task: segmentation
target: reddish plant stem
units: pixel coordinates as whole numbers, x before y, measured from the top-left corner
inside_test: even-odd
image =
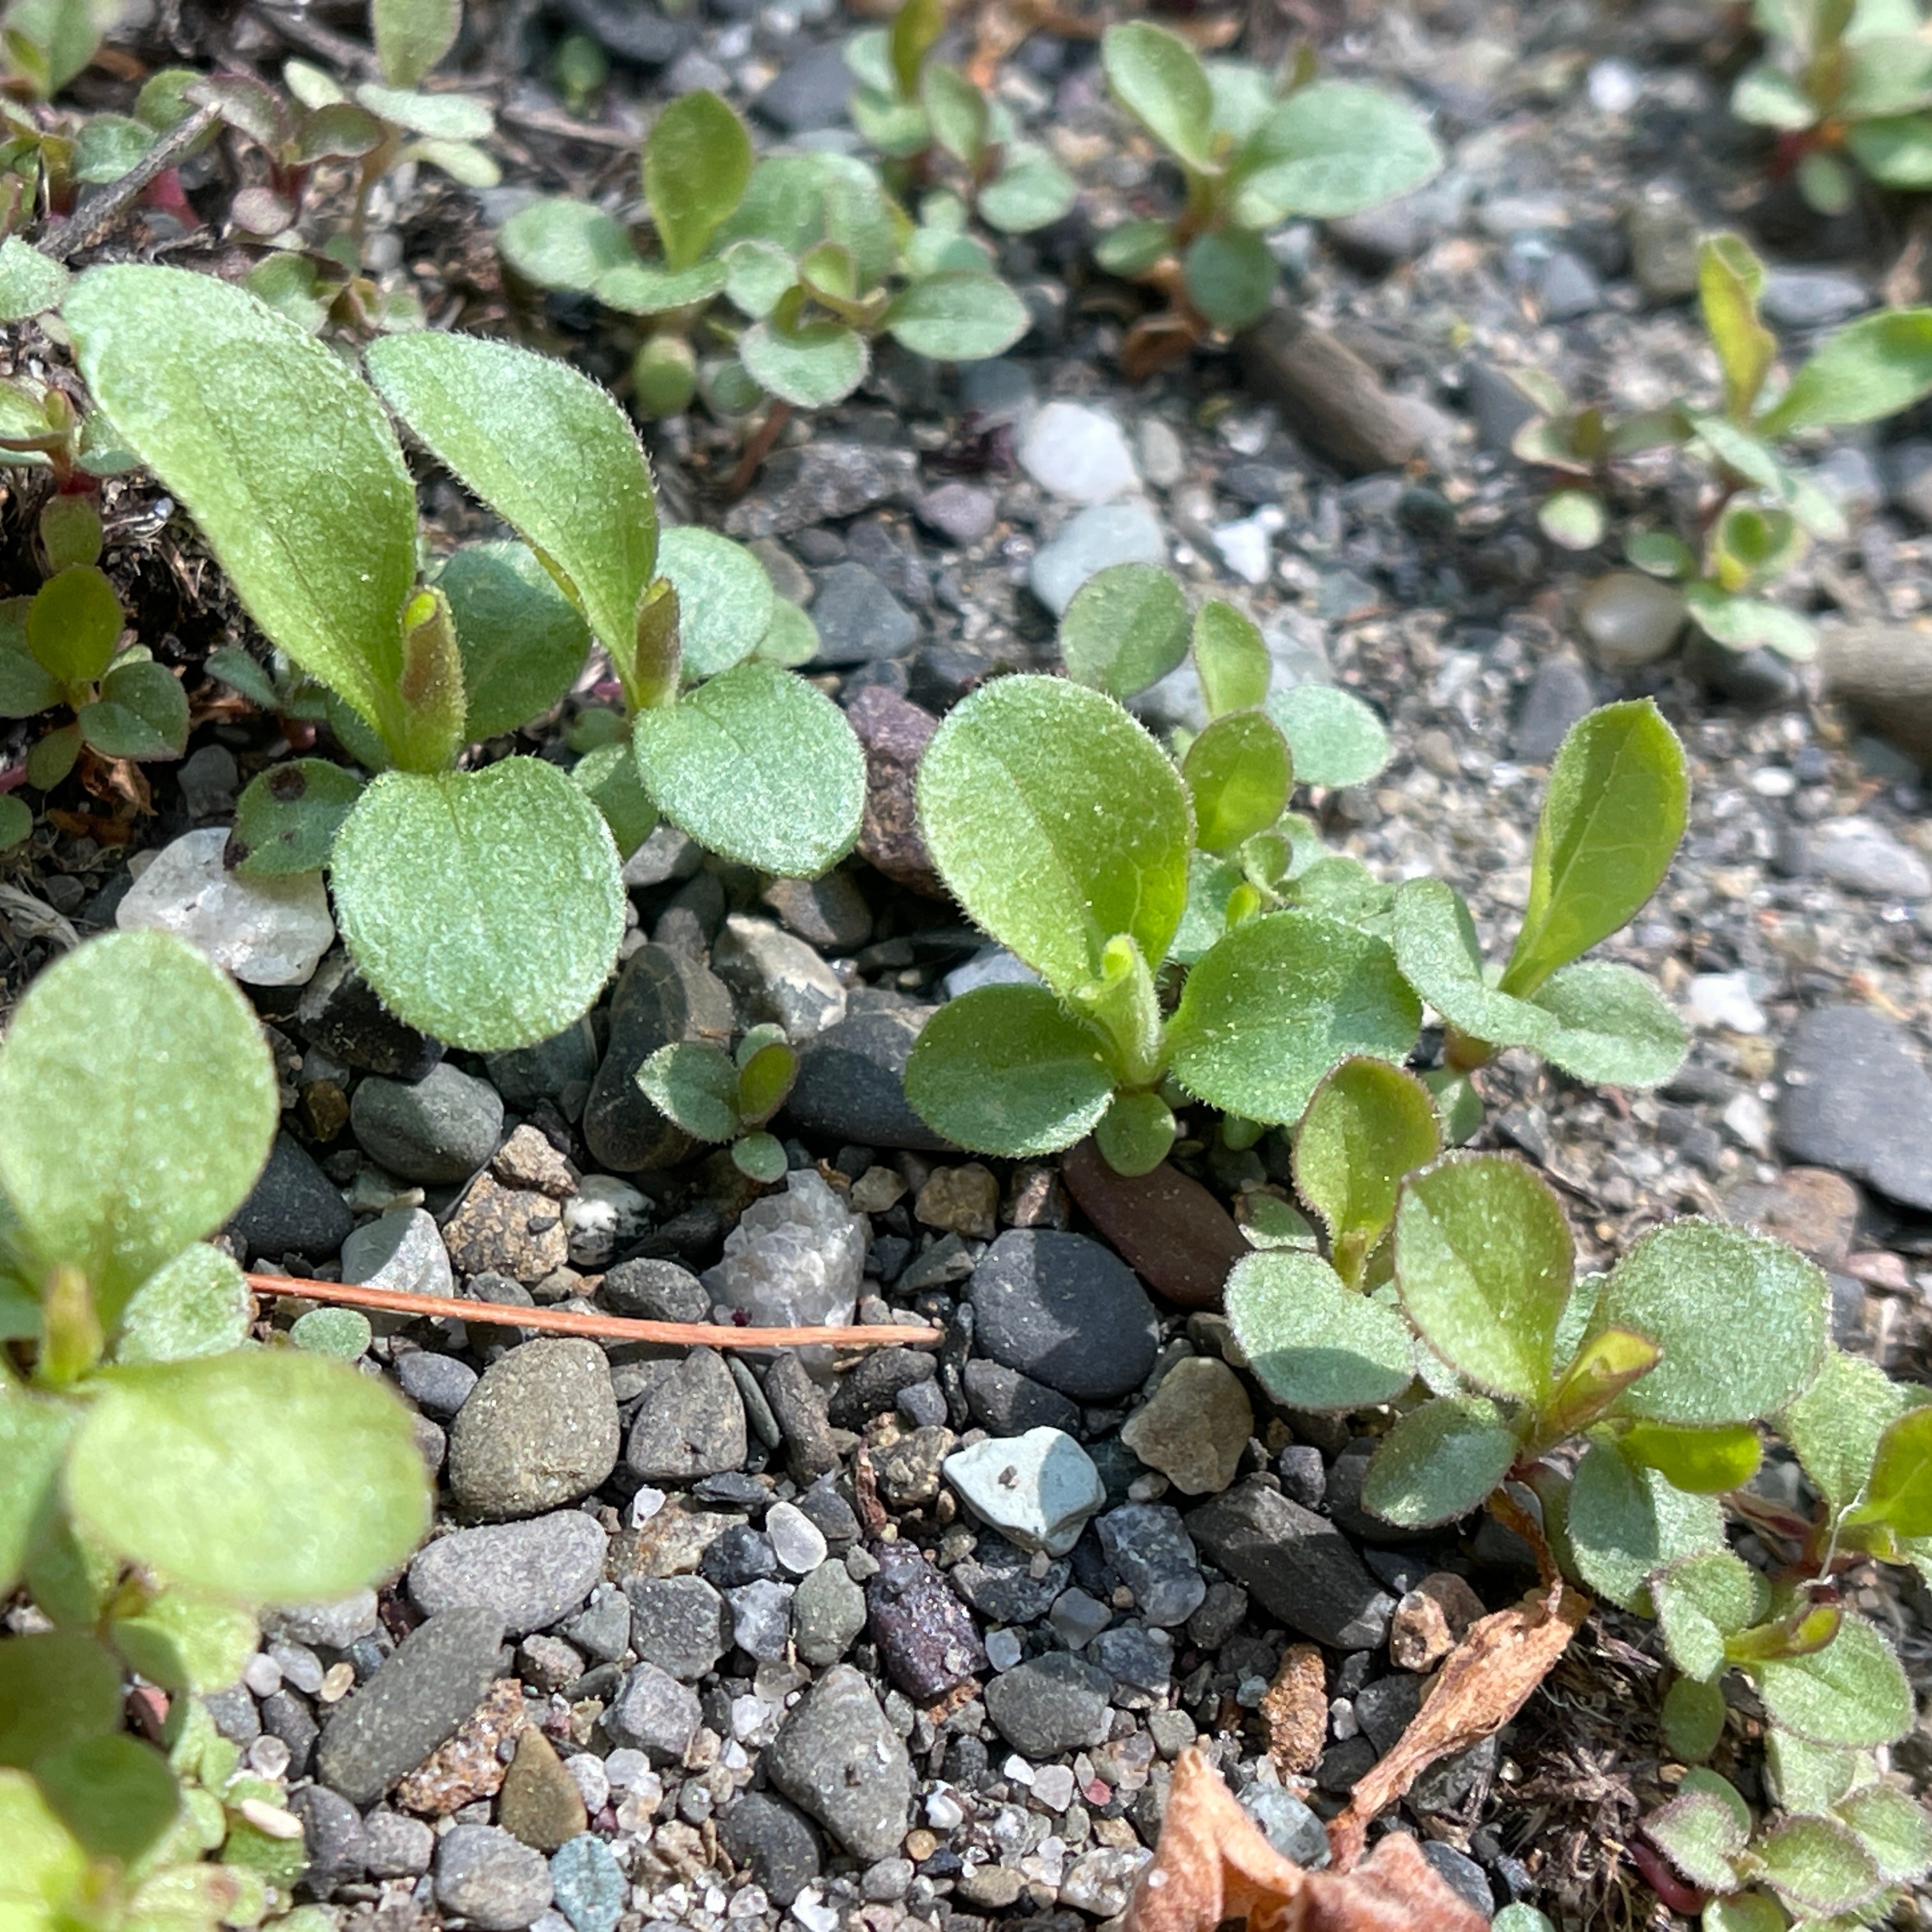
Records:
[[[445,1318],[498,1327],[530,1328],[570,1335],[668,1345],[745,1348],[820,1346],[845,1348],[938,1345],[945,1337],[939,1328],[888,1324],[758,1328],[646,1320],[546,1307],[526,1307],[467,1299],[428,1296],[364,1286],[253,1274],[245,1277],[250,1291],[261,1295],[292,1297],[423,1318]]]
[[[782,400],[775,400],[760,428],[746,444],[726,489],[727,499],[734,501],[743,495],[755,478],[766,456],[790,419],[793,405]]]

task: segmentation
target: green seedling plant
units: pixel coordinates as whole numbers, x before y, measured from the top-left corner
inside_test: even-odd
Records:
[[[742,416],[770,402],[761,437],[767,447],[794,410],[826,408],[851,394],[866,376],[879,335],[938,362],[972,362],[1000,354],[1024,334],[1030,320],[1016,293],[994,274],[987,250],[964,232],[958,205],[934,208],[932,220],[916,226],[890,200],[874,170],[855,157],[820,152],[754,158],[748,132],[727,102],[699,90],[670,102],[653,124],[642,154],[642,192],[658,251],[646,259],[616,218],[588,203],[560,199],[538,202],[511,218],[498,236],[505,261],[535,286],[591,295],[605,306],[648,320],[650,328],[633,362],[634,399],[642,415],[676,415],[700,394],[720,415]],[[716,306],[721,297],[740,320]]]
[[[1732,88],[1731,109],[1742,120],[1776,130],[1778,174],[1792,176],[1808,205],[1827,216],[1846,212],[1857,198],[1859,172],[1881,188],[1911,190],[1932,188],[1932,49],[1920,0],[1754,0],[1751,20],[1766,43],[1763,56],[1740,74]]]
[[[374,781],[319,757],[276,766],[253,782],[241,801],[230,861],[256,876],[328,868],[338,926],[361,970],[393,1012],[434,1037],[481,1051],[535,1044],[576,1020],[602,989],[624,929],[620,859],[664,815],[711,850],[766,872],[812,876],[855,842],[864,794],[863,757],[841,713],[824,696],[756,651],[773,628],[796,644],[754,559],[707,532],[670,532],[662,560],[649,468],[628,422],[608,395],[562,364],[501,343],[422,332],[381,338],[367,352],[373,388],[298,324],[235,286],[178,270],[116,266],[80,278],[64,310],[86,382],[145,465],[190,512],[256,623],[286,659],[328,689],[337,735]],[[547,712],[575,684],[593,640],[607,655],[631,721],[570,772],[520,755],[464,769],[467,748]],[[419,582],[415,492],[384,402],[438,460],[518,533],[521,543],[468,547]]]
[[[767,1023],[748,1030],[733,1054],[712,1041],[674,1042],[650,1054],[634,1076],[639,1088],[667,1118],[698,1141],[728,1144],[731,1162],[748,1178],[767,1185],[782,1179],[788,1165],[784,1146],[765,1126],[782,1106],[796,1079],[799,1058],[780,1027]]]
[[[1126,221],[1100,238],[1095,258],[1105,271],[1154,286],[1168,299],[1168,310],[1137,322],[1123,347],[1123,363],[1136,376],[1175,364],[1203,340],[1238,333],[1258,322],[1273,304],[1280,272],[1266,237],[1293,218],[1331,219],[1360,212],[1419,188],[1442,170],[1444,157],[1422,118],[1408,104],[1383,92],[1348,82],[1316,80],[1305,58],[1276,76],[1251,64],[1226,60],[1204,62],[1179,35],[1147,21],[1112,26],[1102,38],[1102,61],[1112,95],[1182,172],[1184,202],[1177,213]]]
[[[454,45],[462,26],[462,0],[371,0],[370,23],[380,76],[347,89],[322,69],[298,59],[285,63],[282,76],[287,97],[248,76],[217,76],[200,80],[187,91],[190,101],[213,108],[221,120],[256,146],[268,161],[268,180],[239,191],[231,206],[232,220],[250,233],[292,240],[305,190],[316,166],[327,161],[353,162],[356,168],[356,196],[349,227],[326,248],[352,276],[358,267],[370,190],[384,176],[407,162],[430,164],[468,188],[494,187],[501,172],[481,143],[494,131],[494,115],[487,104],[471,96],[424,91],[420,84]],[[414,311],[406,304],[396,312],[379,305],[376,320],[392,326],[411,326]]]
[[[50,100],[92,64],[104,38],[125,10],[120,0],[10,0],[0,18],[0,49],[9,89],[38,103]]]
[[[178,758],[185,748],[189,726],[188,704],[178,679],[139,644],[122,644],[126,619],[114,586],[99,566],[103,529],[94,497],[77,493],[56,494],[44,506],[38,527],[49,576],[34,596],[0,602],[0,718],[29,718],[65,709],[72,722],[51,728],[37,739],[26,758],[26,782],[44,792],[61,783],[86,750],[105,758]]]
[[[992,228],[1011,235],[1028,232],[1058,221],[1072,210],[1078,185],[1042,144],[1018,140],[1010,112],[958,69],[932,58],[946,24],[941,0],[906,0],[889,28],[869,29],[848,41],[844,58],[857,82],[849,110],[856,130],[890,163],[896,187],[930,187],[944,182],[953,199]],[[936,210],[925,214],[926,226],[935,226]],[[950,208],[946,222],[957,226]]]
[[[1772,397],[1766,394],[1777,360],[1777,342],[1758,314],[1766,271],[1742,237],[1724,233],[1706,238],[1700,254],[1701,314],[1724,379],[1721,406],[1708,410],[1688,400],[1614,423],[1597,406],[1577,408],[1540,372],[1520,372],[1516,380],[1543,413],[1517,433],[1515,453],[1569,478],[1540,508],[1544,531],[1564,548],[1591,550],[1603,542],[1612,520],[1608,496],[1626,460],[1652,451],[1679,451],[1700,477],[1694,525],[1684,533],[1636,520],[1622,538],[1628,560],[1640,572],[1679,585],[1685,614],[1708,638],[1736,652],[1764,646],[1800,660],[1815,653],[1816,635],[1805,618],[1765,594],[1803,557],[1810,539],[1842,539],[1848,529],[1838,502],[1798,466],[1785,443],[1806,431],[1881,421],[1932,394],[1932,309],[1892,310],[1856,320],[1832,334]]]
[[[377,1382],[312,1352],[251,1340],[251,1300],[236,1262],[208,1240],[243,1202],[266,1158],[278,1122],[277,1080],[266,1039],[247,1000],[203,956],[173,936],[144,932],[94,939],[44,970],[14,1012],[0,1055],[0,1586],[34,1612],[0,1642],[0,1919],[21,1932],[250,1927],[288,1907],[305,1858],[284,1782],[250,1772],[216,1730],[202,1697],[235,1684],[256,1648],[265,1610],[338,1598],[393,1576],[428,1528],[431,1491],[404,1406]],[[131,1672],[151,1718],[165,1714],[152,1743],[126,1726]]]

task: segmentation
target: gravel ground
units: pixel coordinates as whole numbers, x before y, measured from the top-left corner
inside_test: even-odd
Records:
[[[814,675],[862,722],[879,819],[863,856],[817,886],[770,884],[661,832],[632,860],[632,928],[613,992],[585,1024],[520,1054],[446,1057],[377,1010],[337,949],[322,907],[230,882],[204,906],[209,941],[285,982],[254,987],[284,1078],[284,1136],[230,1239],[258,1268],[442,1292],[512,1311],[490,1322],[378,1322],[366,1362],[418,1411],[443,1512],[406,1577],[371,1595],[282,1618],[241,1687],[209,1701],[251,1762],[292,1780],[314,1858],[305,1890],[356,1932],[464,1922],[498,1932],[1076,1930],[1120,1910],[1158,1823],[1169,1765],[1198,1741],[1285,1850],[1319,1846],[1319,1822],[1398,1731],[1453,1635],[1524,1586],[1492,1533],[1403,1538],[1364,1516],[1362,1448],[1340,1424],[1288,1420],[1224,1357],[1225,1324],[1167,1298],[1203,1255],[1232,1252],[1256,1196],[1287,1193],[1279,1136],[1240,1155],[1185,1142],[1177,1165],[1202,1184],[1157,1214],[1066,1181],[1054,1164],[960,1162],[933,1145],[896,1090],[924,1012],[999,965],[944,901],[908,890],[911,851],[890,812],[926,720],[988,675],[1055,664],[1044,596],[1121,554],[1162,553],[1201,593],[1234,596],[1264,624],[1282,677],[1333,680],[1388,719],[1395,761],[1372,786],[1311,801],[1338,848],[1396,879],[1433,871],[1466,893],[1492,944],[1505,943],[1528,891],[1530,844],[1548,760],[1563,730],[1593,701],[1655,695],[1685,739],[1694,782],[1691,830],[1665,890],[1608,950],[1657,975],[1696,1030],[1683,1071],[1659,1094],[1602,1093],[1507,1054],[1482,1077],[1492,1107],[1480,1144],[1534,1162],[1568,1204],[1586,1264],[1613,1258],[1642,1228],[1685,1211],[1772,1228],[1832,1270],[1839,1339],[1899,1376],[1926,1372],[1925,1291],[1932,1288],[1932,843],[1919,768],[1778,660],[1594,659],[1576,614],[1608,560],[1554,551],[1536,531],[1537,487],[1505,449],[1521,411],[1499,371],[1527,363],[1557,373],[1574,393],[1645,407],[1716,382],[1682,274],[1684,237],[1742,226],[1774,265],[1766,314],[1797,349],[1880,298],[1906,244],[1894,210],[1822,224],[1772,184],[1753,134],[1730,121],[1718,10],[1689,1],[1512,7],[1482,1],[1329,8],[1328,69],[1402,88],[1430,110],[1450,159],[1412,202],[1276,242],[1295,296],[1404,393],[1427,404],[1438,433],[1408,472],[1351,478],[1286,430],[1226,356],[1129,388],[1114,362],[1134,293],[1082,266],[1089,226],[1139,206],[1158,173],[1104,102],[1091,44],[1036,34],[1008,64],[1002,97],[1037,124],[1088,191],[1056,230],[1006,245],[1037,326],[1010,358],[943,377],[890,355],[850,405],[794,428],[751,493],[722,505],[731,437],[694,416],[652,431],[670,514],[748,538],[788,595],[811,598],[827,648]],[[1664,1922],[1618,1850],[1659,1783],[1652,1630],[1613,1615],[1499,1739],[1438,1767],[1408,1801],[1408,1826],[1485,1912],[1527,1898],[1575,1923]],[[126,800],[58,800],[55,832],[0,882],[0,961],[9,994],[76,935],[220,882],[216,851],[274,728],[211,701],[179,766],[147,766],[153,815],[123,820]],[[503,292],[488,232],[532,190],[602,190],[621,202],[631,164],[616,148],[560,136],[562,109],[528,80],[507,84],[507,186],[477,197],[405,180],[382,212],[390,259],[421,285],[438,322],[508,324],[609,377],[625,366],[612,319],[556,303],[535,311]],[[836,122],[838,38],[824,6],[732,4],[676,20],[574,0],[618,58],[606,124],[634,131],[663,92],[706,84],[758,106],[768,134]],[[1853,524],[1846,543],[1814,551],[1792,597],[1826,628],[1910,622],[1932,597],[1932,417],[1856,435],[1809,453]],[[782,1187],[758,1195],[720,1157],[689,1156],[630,1079],[656,1046],[770,1018],[791,1028],[804,1070]],[[702,1319],[715,1306],[932,1324],[938,1349],[898,1348],[856,1364],[532,1339],[514,1307],[571,1305]],[[108,494],[110,560],[146,638],[171,663],[247,633],[214,572],[152,490],[116,484]],[[1860,1576],[1854,1592],[1924,1676],[1928,1607],[1917,1584]],[[525,72],[560,22],[521,7],[478,10],[469,43]],[[484,526],[446,482],[424,491],[444,534]],[[1184,722],[1198,695],[1169,681],[1149,715]],[[248,15],[228,31],[259,59],[272,37]],[[33,506],[4,505],[11,571]],[[1894,1760],[1932,1768],[1932,1740],[1915,1733]],[[1265,8],[1250,30],[1268,51],[1286,29]]]

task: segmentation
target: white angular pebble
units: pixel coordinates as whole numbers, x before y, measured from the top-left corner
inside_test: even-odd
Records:
[[[226,868],[222,860],[228,831],[218,826],[190,832],[161,850],[124,896],[116,911],[116,925],[122,930],[153,929],[174,933],[194,945],[236,978],[250,985],[273,986],[305,985],[336,938],[320,874],[266,880],[248,879]]]
[[[803,1576],[818,1568],[826,1558],[827,1546],[824,1537],[814,1523],[794,1503],[781,1502],[772,1506],[767,1513],[764,1528],[781,1566],[794,1575]]]
[[[741,1312],[752,1325],[791,1326],[847,1323],[852,1320],[869,1239],[868,1223],[851,1214],[820,1175],[808,1171],[788,1174],[785,1192],[764,1197],[746,1210],[725,1241],[722,1262],[704,1276],[717,1310],[727,1316]]]
[[[1105,1504],[1106,1491],[1096,1468],[1084,1448],[1061,1430],[1042,1426],[1012,1438],[988,1438],[946,1457],[944,1474],[976,1516],[1023,1549],[1062,1556],[1072,1550],[1086,1520]]]
[[[1022,465],[1033,480],[1050,493],[1083,504],[1103,503],[1136,490],[1140,482],[1133,458],[1118,424],[1109,416],[1077,403],[1058,400],[1045,405],[1028,427],[1018,454]]]
[[[1076,1791],[1075,1773],[1070,1766],[1050,1765],[1040,1768],[1035,1773],[1032,1786],[1033,1796],[1053,1812],[1064,1812],[1072,1802]]]
[[[1768,1022],[1750,990],[1748,972],[1698,974],[1690,978],[1683,994],[1683,1017],[1694,1029],[1701,1031],[1723,1030],[1754,1036],[1763,1034]]]
[[[987,1632],[983,1643],[989,1663],[995,1670],[1002,1672],[1012,1669],[1020,1662],[1023,1652],[1019,1637],[1010,1630],[998,1629]]]

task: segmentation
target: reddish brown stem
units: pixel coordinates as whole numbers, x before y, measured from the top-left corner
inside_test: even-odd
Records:
[[[775,400],[760,428],[746,444],[727,488],[727,498],[734,501],[742,496],[750,487],[767,455],[791,418],[792,404],[783,400]]]
[[[574,1336],[678,1346],[740,1348],[823,1346],[844,1348],[939,1345],[944,1332],[936,1328],[890,1324],[758,1328],[643,1320],[555,1308],[528,1307],[468,1299],[428,1296],[364,1286],[253,1274],[245,1277],[252,1292],[402,1314],[420,1318],[449,1318],[482,1325],[525,1328]]]

